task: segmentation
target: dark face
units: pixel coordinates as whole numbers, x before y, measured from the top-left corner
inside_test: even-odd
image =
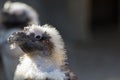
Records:
[[[20,15],[18,11],[14,12],[11,14],[9,12],[1,11],[0,14],[0,20],[1,18],[0,23],[2,24],[8,28],[12,28],[17,26],[18,27],[22,27],[27,25],[30,21],[30,20],[25,11],[21,11]]]
[[[32,53],[38,51],[39,53],[39,51],[45,54],[46,55],[50,54],[51,50],[52,50],[53,46],[52,42],[50,41],[50,37],[46,32],[41,35],[42,36],[38,35],[33,34],[35,33],[31,33],[28,35],[27,36],[25,31],[20,31],[22,32],[16,32],[9,36],[11,37],[8,38],[8,42],[11,44],[15,43],[16,44],[19,46],[20,46],[21,49],[26,53]]]

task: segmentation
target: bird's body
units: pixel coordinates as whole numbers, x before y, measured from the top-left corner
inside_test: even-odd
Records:
[[[66,52],[64,48],[64,43],[58,31],[54,28],[48,25],[41,26],[35,25],[31,25],[33,26],[25,27],[23,31],[18,32],[14,33],[10,36],[8,40],[11,45],[12,48],[16,48],[14,47],[18,46],[23,50],[24,54],[20,59],[20,63],[17,67],[16,71],[15,72],[14,80],[77,80],[75,76],[69,69],[66,65],[66,61],[67,57],[66,56]]]
[[[15,75],[14,80],[23,80],[27,79],[36,80],[48,80],[46,79],[55,80],[64,80],[65,78],[65,72],[60,70],[62,69],[56,65],[53,60],[49,58],[45,58],[41,57],[38,55],[35,56],[31,58],[30,57],[26,55],[27,56],[24,56],[21,62],[21,64],[19,64],[15,73]],[[18,77],[18,75],[20,76],[22,77]]]

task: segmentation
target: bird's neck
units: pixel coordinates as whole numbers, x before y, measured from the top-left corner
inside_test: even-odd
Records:
[[[59,67],[56,62],[50,57],[42,57],[38,55],[30,57],[30,56],[25,55],[23,58],[22,62],[25,63],[23,62],[27,63],[25,62],[29,63],[31,66],[31,64],[35,66],[36,66],[36,68],[40,69],[40,71],[46,72],[50,72],[57,69],[60,69],[60,65]],[[27,62],[27,61],[28,61],[29,62]]]

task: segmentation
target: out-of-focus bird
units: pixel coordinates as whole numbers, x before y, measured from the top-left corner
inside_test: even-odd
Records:
[[[32,26],[25,27],[24,30],[11,34],[9,38],[8,39],[9,44],[10,42],[10,46],[12,49],[18,46],[19,47],[23,50],[24,53],[22,57],[20,57],[20,62],[15,72],[14,80],[77,80],[76,76],[73,73],[68,67],[66,64],[66,58],[67,60],[66,51],[64,48],[64,43],[59,33],[55,28],[50,26],[51,25],[46,25],[40,26],[36,25],[32,25]]]
[[[15,2],[7,1],[4,5],[4,6],[1,12],[0,19],[1,24],[8,28],[12,28],[15,27],[16,29],[16,26],[23,27],[29,24],[38,24],[39,22],[39,17],[36,11],[31,7],[24,3],[19,2]]]
[[[5,73],[7,75],[5,75],[7,79],[5,80],[13,80],[14,73],[16,66],[18,63],[18,62],[17,58],[23,53],[21,49],[18,47],[12,50],[9,49],[9,46],[6,40],[10,34],[19,30],[22,30],[20,29],[27,25],[35,24],[39,24],[39,19],[38,19],[39,17],[37,13],[33,8],[26,4],[19,2],[14,2],[8,1],[4,4],[3,8],[0,13],[0,40],[1,56],[3,61]]]

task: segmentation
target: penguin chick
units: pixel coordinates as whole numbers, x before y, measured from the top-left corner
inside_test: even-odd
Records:
[[[17,67],[16,72],[15,70],[14,80],[77,80],[77,79],[70,69],[67,67],[66,63],[67,55],[66,57],[66,52],[64,48],[64,43],[59,33],[55,28],[50,26],[51,25],[45,25],[41,26],[37,25],[33,25],[31,26],[25,27],[23,31],[16,32],[10,35],[8,39],[9,44],[10,42],[11,48],[16,48],[14,47],[18,46],[23,50],[24,54],[20,59],[20,63]]]

